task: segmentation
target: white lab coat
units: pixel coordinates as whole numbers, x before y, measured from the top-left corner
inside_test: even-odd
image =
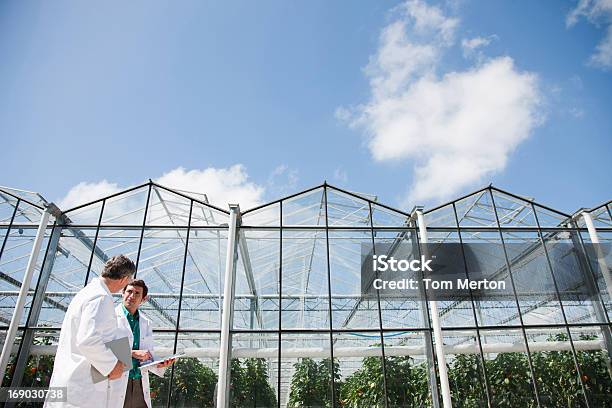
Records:
[[[100,278],[96,278],[76,294],[69,306],[63,321],[57,350],[54,363],[54,368],[50,382],[50,387],[67,387],[67,401],[62,403],[45,403],[45,407],[85,407],[89,408],[113,406],[119,406],[109,401],[110,389],[110,384],[119,380],[107,380],[94,384],[92,380],[91,371],[92,366],[104,375],[108,375],[112,370],[118,361],[114,354],[105,344],[110,341],[120,337],[114,311],[114,305],[112,296],[107,286]]]
[[[140,350],[147,350],[156,358],[154,351],[153,334],[152,321],[141,311],[139,311],[140,340],[139,347]],[[122,401],[117,407],[122,407],[125,397],[129,376],[129,371],[125,371],[121,378],[116,381],[111,382],[111,401]],[[149,371],[161,377],[165,374],[166,368],[159,368],[152,366],[141,370],[144,398],[149,408],[151,408],[151,403],[149,377]],[[130,345],[133,345],[133,334],[126,316],[121,303],[115,309],[115,313],[119,329],[122,337],[126,335],[129,337]]]

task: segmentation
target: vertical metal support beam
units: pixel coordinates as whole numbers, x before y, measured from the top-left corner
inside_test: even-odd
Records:
[[[380,297],[380,293],[377,288],[376,294],[378,317],[380,333],[381,349],[381,354],[383,374],[384,408],[388,407],[389,401],[389,395],[387,383],[387,378],[386,359],[383,326],[383,321]],[[370,231],[370,235],[372,247],[372,254],[376,254],[376,245],[373,218],[372,211],[373,213],[371,202],[368,202]],[[379,277],[378,271],[376,271],[375,278]]]
[[[325,214],[326,256],[328,295],[328,313],[329,325],[330,347],[330,367],[329,367],[331,378],[330,384],[331,388],[331,408],[336,408],[335,400],[336,386],[334,372],[334,361],[335,363],[334,352],[333,321],[331,281],[331,270],[329,240],[329,224],[327,194],[327,184],[325,181],[323,191],[325,210]]]
[[[596,253],[598,264],[603,277],[606,284],[609,297],[612,299],[612,277],[609,269],[605,261],[605,257],[603,254],[599,245],[600,243],[599,238],[590,213],[583,211],[582,216],[585,222],[589,235],[591,241],[594,246]]]
[[[41,218],[25,272],[24,276],[18,297],[16,306],[14,310],[9,328],[7,332],[0,359],[0,378],[4,378],[5,372],[10,359],[11,352],[16,336],[19,324],[23,315],[26,301],[31,282],[33,276],[46,229],[50,215],[48,208],[42,214]]]
[[[177,230],[179,240],[184,243],[185,247],[182,267],[180,288],[176,323],[174,336],[175,334],[173,349],[173,353],[176,353],[178,342],[178,337],[180,328],[180,324],[182,305],[187,259],[189,252],[189,240],[191,232],[191,226],[194,200],[191,200],[190,203],[188,223],[186,233],[186,237],[183,241],[180,236],[180,230]],[[174,378],[175,366],[173,363],[171,370],[169,384],[170,384],[166,406],[169,408],[172,400],[172,384],[174,384]]]
[[[136,265],[136,271],[134,275],[135,279],[138,272],[138,270],[141,255],[143,240],[144,240],[145,230],[147,219],[150,200],[151,195],[152,185],[151,181],[149,181],[147,197],[145,205],[141,233],[139,243],[135,265]]]
[[[219,379],[216,406],[218,408],[228,408],[230,401],[230,386],[231,348],[232,346],[230,330],[232,325],[233,307],[235,292],[235,268],[238,254],[237,250],[238,226],[240,215],[240,209],[238,204],[230,204],[230,215],[226,259],[226,265],[224,279],[224,291],[221,332],[219,367]]]
[[[597,281],[596,274],[591,265],[591,261],[580,230],[579,230],[575,220],[571,220],[568,226],[578,229],[571,235],[572,242],[575,248],[581,248],[582,250],[576,252],[578,257],[579,264],[583,271],[588,289],[597,295],[591,298],[596,318],[598,322],[602,323],[600,327],[608,357],[606,362],[609,374],[612,376],[612,332],[608,312]],[[595,234],[590,237],[592,241],[594,237],[598,241],[598,236],[594,230]]]
[[[11,384],[12,387],[19,387],[21,384],[26,365],[30,352],[30,350],[36,329],[31,328],[37,325],[42,306],[45,296],[47,286],[54,263],[56,258],[59,241],[63,227],[55,224],[49,241],[41,271],[27,321],[26,322],[26,331],[20,345]],[[7,407],[14,405],[7,402]]]
[[[430,311],[427,305],[427,294],[422,284],[419,288],[419,292],[422,297],[420,302],[422,319],[428,330],[424,331],[424,335],[425,355],[427,359],[428,372],[428,380],[431,393],[432,403],[433,408],[440,408],[440,400],[438,382],[435,360],[435,355],[433,349],[433,341],[431,327]],[[411,230],[410,233],[411,234],[412,250],[420,256],[419,242],[416,230]],[[411,226],[414,226],[414,221],[411,221]],[[416,218],[416,214],[414,214],[413,219]],[[422,271],[420,277],[423,277]]]
[[[277,408],[281,408],[281,380],[282,354],[282,311],[283,305],[282,301],[283,291],[283,201],[281,200],[279,204],[279,281],[278,290],[279,294],[278,327],[278,341],[277,345],[278,349],[277,360]]]
[[[439,317],[439,312],[437,302],[433,300],[428,302],[431,312],[431,319],[434,336],[436,353],[436,358],[438,366],[443,404],[443,408],[452,408],[452,404],[450,388],[448,378],[448,374],[443,344],[443,339]],[[428,240],[426,226],[422,210],[416,210],[418,226],[421,240],[423,244],[427,244]],[[429,257],[429,256],[427,245],[423,247],[424,256]]]

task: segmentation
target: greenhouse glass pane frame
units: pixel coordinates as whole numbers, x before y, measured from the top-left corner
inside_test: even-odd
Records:
[[[245,211],[238,209],[233,230],[231,212],[211,205],[205,195],[175,190],[151,181],[56,214],[45,228],[45,238],[16,337],[4,385],[46,385],[27,370],[48,368],[65,310],[74,294],[99,273],[106,258],[123,252],[137,263],[137,277],[147,280],[152,298],[141,308],[155,323],[154,337],[160,354],[186,350],[192,365],[176,365],[153,386],[161,392],[154,400],[154,406],[178,406],[195,397],[201,406],[221,401],[228,406],[240,405],[248,398],[279,407],[300,405],[292,384],[307,361],[323,373],[324,405],[350,405],[360,377],[366,368],[380,375],[380,380],[366,384],[378,395],[368,403],[386,407],[402,405],[444,406],[445,393],[455,403],[468,394],[477,396],[473,406],[503,406],[506,380],[498,378],[500,364],[507,364],[524,375],[523,402],[526,406],[550,407],[557,397],[542,376],[542,362],[561,355],[575,404],[593,408],[606,399],[589,381],[593,355],[610,365],[612,353],[610,282],[606,280],[611,255],[596,259],[585,248],[590,243],[612,243],[612,202],[569,215],[491,185],[429,210],[417,207],[409,213],[379,203],[375,196],[351,192],[326,183]],[[424,242],[496,242],[504,251],[497,273],[507,273],[512,281],[514,300],[497,302],[470,300],[436,302],[437,320],[432,317],[432,300],[385,299],[378,294],[367,299],[360,295],[359,248],[402,241],[422,252]],[[49,203],[38,193],[0,187],[0,277],[3,287],[0,309],[9,311],[15,300],[34,233]],[[558,242],[572,243],[571,264],[597,292],[595,300],[561,300],[555,272],[559,265]],[[547,270],[557,297],[539,302],[522,299],[516,290],[532,267]],[[203,396],[183,395],[176,385],[187,368],[208,375],[217,390],[199,389]],[[271,392],[237,394],[240,371],[263,373]],[[396,380],[397,372],[413,373],[421,391],[418,396]],[[456,368],[468,362],[479,385],[469,385]],[[509,242],[523,242],[529,249],[517,255],[508,248]],[[4,335],[11,322],[9,312],[1,312],[0,331]],[[228,272],[234,282],[225,299]],[[220,359],[226,358],[227,373],[220,373]],[[220,399],[221,385],[233,390]],[[465,274],[471,270],[464,255]],[[603,390],[612,390],[610,377]]]

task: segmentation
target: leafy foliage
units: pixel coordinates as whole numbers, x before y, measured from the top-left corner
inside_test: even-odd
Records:
[[[231,392],[231,405],[235,407],[272,407],[277,405],[276,395],[268,380],[268,371],[265,359],[259,358],[247,358],[242,363],[239,359],[232,360],[231,369],[231,380],[230,384]]]
[[[32,355],[28,358],[21,385],[21,386],[28,387],[46,387],[49,385],[54,363],[55,355]],[[12,360],[7,367],[3,381],[4,386],[9,386],[13,375],[15,360]],[[32,345],[51,345],[53,340],[53,336],[43,336],[41,337],[34,337]]]
[[[295,371],[291,381],[291,386],[287,405],[289,408],[306,407],[331,407],[332,395],[331,397],[332,371],[336,385],[335,400],[334,406],[339,406],[340,372],[338,361],[334,361],[332,370],[330,370],[331,364],[331,359],[327,359],[317,362],[310,358],[304,358],[294,365]]]
[[[426,406],[430,400],[427,378],[427,373],[423,365],[414,365],[411,357],[402,356],[400,357],[387,357],[385,361],[385,367],[387,375],[387,393],[389,406],[420,407]],[[362,367],[357,371],[347,378],[341,389],[342,406],[353,407],[381,407],[385,405],[384,385],[382,357],[365,357],[362,362]]]
[[[201,363],[197,358],[184,358],[178,360],[175,364],[172,388],[171,405],[174,407],[214,407],[215,404],[214,393],[217,382],[217,374],[210,368]],[[153,405],[165,405],[168,397],[168,386],[170,382],[171,369],[167,369],[164,378],[160,378],[155,375],[149,375],[150,381],[151,394]]]
[[[451,366],[448,372],[452,398],[454,407],[463,408],[469,408],[486,407],[486,391],[484,383],[482,379],[482,369],[480,359],[478,355],[460,355],[455,356]]]
[[[612,407],[612,380],[607,369],[607,353],[597,350],[582,351],[578,350],[577,359],[582,375],[578,378],[572,352],[565,351],[531,352],[542,407],[586,407],[581,384],[583,384],[591,407]],[[531,374],[526,353],[498,353],[494,358],[485,360],[485,366],[493,407],[537,407]],[[413,364],[412,357],[386,357],[388,407],[420,407],[431,406],[426,364]],[[382,357],[364,357],[360,368],[340,383],[339,368],[334,364],[334,376],[341,392],[337,406],[356,408],[384,406],[384,391]],[[478,408],[488,406],[481,359],[479,355],[456,355],[448,368],[453,406],[464,408]],[[291,383],[288,407],[330,406],[329,388],[330,376],[328,362],[317,362],[305,357],[294,365],[295,371]],[[548,341],[568,341],[567,335],[559,334],[548,337]],[[579,340],[593,340],[597,337],[581,335]]]

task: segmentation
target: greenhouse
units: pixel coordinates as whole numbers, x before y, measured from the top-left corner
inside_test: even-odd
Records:
[[[434,208],[415,207],[409,213],[379,203],[376,196],[344,190],[326,183],[255,208],[241,208],[238,202],[222,209],[209,203],[207,196],[149,182],[71,209],[60,209],[36,193],[0,186],[0,335],[5,345],[2,352],[3,386],[43,387],[48,385],[61,324],[70,301],[81,288],[101,273],[105,261],[115,254],[126,254],[137,264],[137,278],[146,280],[150,298],[140,308],[154,323],[157,355],[184,351],[188,357],[178,360],[162,379],[155,377],[150,389],[156,407],[612,407],[612,277],[612,201],[569,215],[515,194],[490,186]],[[384,295],[364,286],[363,254],[372,255],[384,248],[387,256],[411,247],[415,255],[444,243],[486,245],[481,248],[498,248],[473,254],[488,276],[507,278],[510,283],[509,296],[432,299],[425,290],[421,297]],[[473,267],[465,253],[457,264],[468,276]]]

